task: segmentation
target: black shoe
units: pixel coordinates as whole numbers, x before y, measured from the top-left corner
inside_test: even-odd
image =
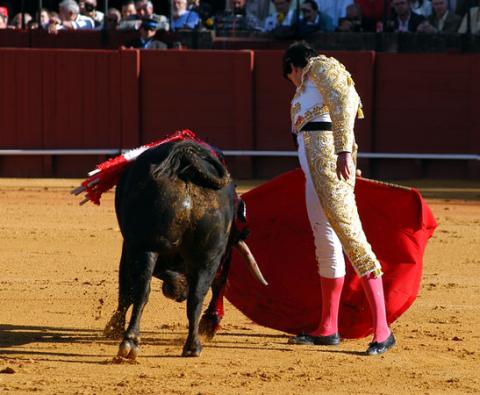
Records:
[[[392,331],[390,335],[385,341],[381,342],[374,342],[370,343],[368,348],[366,352],[368,356],[369,355],[379,355],[384,353],[389,349],[393,347],[396,343],[395,337],[394,336]]]
[[[316,336],[304,334],[303,333],[289,339],[288,343],[296,345],[336,345],[340,344],[340,337],[338,333],[330,335],[324,336]]]

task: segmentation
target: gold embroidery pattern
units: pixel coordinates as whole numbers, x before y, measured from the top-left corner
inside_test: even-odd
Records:
[[[354,140],[353,128],[356,115],[362,116],[360,99],[354,87],[354,83],[350,75],[342,64],[335,59],[322,56],[311,58],[304,71],[304,76],[312,80],[324,99],[329,111],[332,122],[332,127],[334,135],[334,140],[335,152],[338,153],[343,151],[352,152]]]
[[[358,213],[354,193],[354,177],[348,181],[339,180],[336,173],[336,155],[334,151],[334,137],[332,132],[325,131],[323,132],[304,133],[305,151],[313,183],[321,204],[326,216],[340,240],[343,248],[358,275],[363,276],[371,272],[377,277],[382,274],[380,264],[365,236]],[[351,172],[355,175],[355,168]]]
[[[297,134],[305,124],[309,122],[313,119],[322,115],[327,114],[328,114],[328,107],[326,106],[319,106],[317,105],[308,110],[303,114],[296,119],[294,123],[294,129]]]

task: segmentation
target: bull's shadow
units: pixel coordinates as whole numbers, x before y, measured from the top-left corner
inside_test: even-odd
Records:
[[[102,330],[46,326],[0,324],[0,356],[13,356],[18,357],[24,355],[55,355],[65,357],[85,357],[85,354],[65,353],[57,351],[46,352],[30,350],[19,350],[14,347],[35,343],[98,344],[115,345],[117,341],[106,339]],[[228,350],[245,349],[271,351],[295,351],[299,348],[286,345],[288,335],[282,334],[247,333],[226,331],[217,333],[214,340],[205,344],[205,348],[215,348]],[[153,355],[150,353],[144,357],[165,358],[180,356],[180,350],[189,330],[182,331],[160,330],[144,331],[143,344],[150,346],[171,347],[178,348],[178,356],[174,350],[169,350],[167,354],[163,354],[160,350],[158,354]],[[329,352],[361,355],[365,353],[354,351],[319,347],[318,349],[310,347],[309,349],[303,348],[301,349],[308,352]],[[248,341],[239,341],[239,338],[259,338],[259,344]],[[273,345],[267,345],[261,340],[266,338],[276,343]],[[88,356],[92,357],[110,357],[106,354]],[[235,340],[226,340],[227,337],[235,337]]]
[[[98,330],[75,328],[71,328],[44,326],[22,325],[0,324],[0,349],[2,353],[6,348],[25,345],[32,343],[90,343],[98,340],[102,336],[102,332]]]

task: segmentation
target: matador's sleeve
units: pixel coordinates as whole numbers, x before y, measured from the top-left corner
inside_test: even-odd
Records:
[[[355,118],[358,114],[359,118],[363,118],[359,96],[353,88],[354,83],[350,75],[343,65],[335,59],[324,56],[320,56],[312,59],[309,65],[308,76],[312,80],[322,96],[328,108],[331,119],[336,153],[345,152],[352,152],[354,143],[355,142],[353,128]]]

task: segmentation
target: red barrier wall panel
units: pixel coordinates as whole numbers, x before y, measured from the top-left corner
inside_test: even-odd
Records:
[[[60,31],[55,35],[50,34],[44,30],[33,30],[29,32],[30,34],[30,46],[33,48],[48,48],[83,49],[100,49],[104,48],[104,43],[106,40],[106,36],[102,36],[103,32],[99,31],[82,31],[78,30],[72,31]]]
[[[41,147],[43,134],[42,125],[42,108],[40,99],[42,88],[42,77],[37,56],[28,50],[20,49],[0,49],[0,116],[2,127],[0,135],[0,148],[37,148]]]
[[[191,129],[207,141],[223,149],[248,149],[252,147],[252,79],[253,53],[249,51],[141,51],[141,73],[142,143],[158,139],[178,129]]]
[[[121,103],[119,108],[121,117],[121,125],[122,147],[127,148],[133,148],[140,145],[140,55],[140,51],[136,50],[120,50],[120,62],[121,67],[120,82],[116,81],[115,84],[118,84],[120,91],[110,96]]]
[[[264,150],[289,150],[293,149],[292,141],[290,135],[290,103],[295,91],[294,86],[282,77],[282,61],[283,51],[255,51],[255,84],[256,148]],[[343,63],[352,75],[364,106],[365,119],[357,122],[355,131],[356,137],[362,151],[370,151],[372,147],[373,79],[375,56],[373,52],[345,52],[323,52],[328,56],[333,56]]]
[[[375,147],[378,152],[460,153],[478,152],[478,110],[479,106],[478,91],[480,82],[478,74],[480,55],[444,54],[377,54],[376,95],[375,109],[376,113],[376,136]]]
[[[0,49],[0,119],[2,119],[2,132],[0,136],[0,148],[53,148],[117,148],[137,146],[139,142],[139,102],[138,89],[139,67],[139,52],[135,50],[115,51]],[[83,162],[78,157],[63,169],[69,174],[74,174],[73,167]],[[13,157],[3,161],[4,165],[12,163],[16,166],[21,159]],[[52,166],[61,162],[70,163],[68,159],[59,158],[51,162]],[[62,167],[58,166],[54,171],[56,175],[62,175]]]
[[[30,43],[29,37],[29,31],[22,31],[10,29],[0,29],[0,47],[18,48],[19,47],[29,47]]]

